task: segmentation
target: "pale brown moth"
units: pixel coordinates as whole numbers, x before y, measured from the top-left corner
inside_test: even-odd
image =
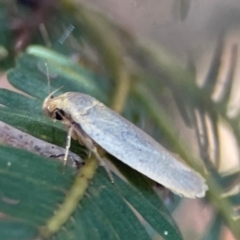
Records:
[[[57,91],[53,91],[45,100],[43,104],[43,111],[50,119],[61,121],[68,129],[68,142],[64,159],[66,161],[70,145],[71,137],[87,147],[98,159],[103,165],[103,161],[96,150],[98,145],[112,155],[124,163],[153,180],[169,189],[178,195],[190,198],[204,197],[205,193],[208,188],[203,177],[195,171],[174,158],[169,152],[151,137],[133,124],[91,96],[77,92],[70,92],[54,97],[53,94]]]

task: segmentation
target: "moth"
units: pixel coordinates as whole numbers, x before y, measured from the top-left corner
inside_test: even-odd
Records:
[[[151,179],[169,189],[178,195],[190,198],[204,197],[205,193],[208,188],[203,177],[195,171],[182,163],[172,156],[167,150],[151,137],[126,119],[103,104],[91,96],[77,92],[68,92],[55,97],[53,94],[58,90],[56,90],[45,99],[42,107],[44,114],[54,120],[61,121],[68,129],[68,142],[66,150],[65,159],[66,160],[70,145],[71,137],[87,147],[99,160],[102,164],[103,162],[97,150],[97,145],[127,165]]]

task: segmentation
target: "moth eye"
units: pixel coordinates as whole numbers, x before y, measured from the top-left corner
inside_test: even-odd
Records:
[[[58,121],[62,121],[64,116],[65,116],[65,114],[63,110],[59,109],[58,108],[55,112],[55,119],[60,120]]]

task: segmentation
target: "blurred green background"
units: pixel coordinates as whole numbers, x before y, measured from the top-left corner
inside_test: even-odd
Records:
[[[0,67],[1,71],[0,86],[0,128],[0,239],[41,239],[38,232],[58,210],[72,186],[77,169],[70,164],[63,175],[61,161],[49,157],[56,154],[51,152],[65,146],[66,134],[64,127],[47,119],[42,113],[42,104],[49,91],[47,81],[48,74],[51,81],[51,90],[64,86],[59,92],[76,91],[90,94],[118,112],[148,133],[170,151],[206,177],[209,188],[206,198],[193,200],[183,199],[156,185],[141,175],[110,156],[106,155],[116,169],[115,184],[111,184],[104,170],[99,168],[71,217],[57,233],[55,239],[164,239],[175,240],[180,239],[223,240],[240,239],[239,216],[240,195],[239,190],[239,109],[238,56],[239,58],[238,22],[240,5],[232,0],[228,6],[222,2],[201,2],[188,0],[178,1],[119,1],[113,2],[106,0],[95,2],[61,0],[4,1],[0,0]],[[73,140],[71,151],[84,159],[87,157],[86,150]],[[45,61],[48,66],[49,73],[46,72]]]

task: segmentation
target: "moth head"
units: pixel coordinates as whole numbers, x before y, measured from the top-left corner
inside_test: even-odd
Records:
[[[42,108],[43,111],[46,116],[54,120],[58,120],[60,121],[64,120],[64,119],[66,115],[64,109],[64,100],[65,98],[61,95],[57,97],[54,97],[54,93],[55,93],[60,89],[58,89],[54,91],[44,100]]]

